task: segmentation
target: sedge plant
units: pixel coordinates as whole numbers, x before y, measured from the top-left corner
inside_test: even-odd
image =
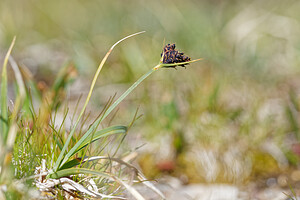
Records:
[[[107,53],[101,62],[95,74],[87,97],[83,107],[73,127],[58,158],[55,163],[52,171],[48,177],[54,177],[57,173],[64,165],[69,160],[71,156],[78,152],[78,149],[81,149],[84,142],[89,141],[89,137],[93,132],[106,117],[126,98],[138,85],[154,72],[162,68],[174,68],[177,66],[183,66],[203,59],[198,59],[189,61],[176,63],[174,62],[168,63],[164,63],[165,56],[166,52],[164,51],[161,58],[160,62],[141,77],[130,87],[111,105],[106,110],[101,118],[97,119],[94,123],[75,145],[67,153],[66,150],[79,122],[90,100],[96,81],[97,80],[101,70],[111,52],[115,46],[126,39],[139,34],[144,32],[139,32],[128,36],[120,40],[113,45]]]
[[[78,129],[80,123],[83,119],[88,104],[91,98],[96,82],[105,63],[114,48],[121,42],[131,37],[145,32],[143,31],[128,36],[118,41],[111,47],[102,60],[99,65],[92,81],[88,95],[76,121],[67,137],[65,143],[62,138],[56,140],[56,145],[60,151],[58,157],[53,157],[54,163],[50,170],[45,170],[46,166],[43,166],[44,170],[40,174],[36,174],[33,178],[40,177],[35,185],[42,191],[47,191],[51,188],[61,185],[63,189],[69,191],[63,186],[68,185],[78,192],[86,194],[90,197],[111,198],[123,198],[110,195],[99,193],[97,188],[93,190],[88,189],[77,182],[75,176],[86,177],[91,182],[91,177],[100,177],[100,182],[104,180],[116,182],[131,193],[137,199],[145,199],[138,192],[121,178],[104,170],[91,169],[87,163],[99,160],[105,160],[111,163],[114,162],[127,168],[133,171],[140,182],[141,182],[157,193],[164,199],[164,195],[150,182],[146,180],[144,176],[140,171],[130,164],[121,159],[107,156],[86,156],[88,147],[94,142],[112,135],[126,135],[128,128],[127,126],[113,126],[97,130],[102,121],[144,80],[154,72],[164,68],[176,68],[176,66],[184,66],[202,59],[192,60],[176,50],[175,44],[171,44],[166,45],[161,56],[159,63],[142,76],[123,93],[117,100],[113,102],[113,98],[108,102],[100,116],[92,124],[77,141],[74,141],[74,136]],[[17,115],[25,98],[25,87],[19,69],[13,61],[10,61],[18,80],[17,82],[19,93],[17,96],[13,112],[9,115],[7,108],[7,79],[6,70],[11,51],[15,41],[14,39],[4,60],[2,72],[1,91],[1,146],[3,146],[6,153],[2,155],[0,173],[0,180],[4,180],[3,175],[6,165],[12,160],[6,159],[10,154],[16,137],[17,129]],[[64,178],[66,177],[73,177],[73,180]],[[116,194],[113,190],[110,194]],[[56,132],[59,133],[62,127]],[[84,155],[79,157],[75,155]],[[115,191],[119,190],[117,187]]]

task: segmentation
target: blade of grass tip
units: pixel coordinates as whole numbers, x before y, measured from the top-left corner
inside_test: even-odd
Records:
[[[9,61],[13,69],[17,83],[18,87],[19,94],[17,95],[10,121],[15,127],[10,128],[8,133],[7,142],[8,147],[11,148],[14,144],[16,136],[17,130],[14,130],[17,128],[16,119],[17,121],[17,116],[23,103],[25,99],[26,93],[25,87],[21,73],[17,64],[14,59],[10,56],[9,59]]]
[[[7,97],[7,64],[11,53],[14,45],[15,44],[16,36],[13,39],[11,44],[4,59],[2,70],[1,92],[1,118],[0,124],[2,128],[2,135],[4,143],[6,142],[8,131],[8,116]]]
[[[57,170],[62,163],[61,163],[66,150],[74,133],[79,122],[84,112],[91,97],[96,81],[100,73],[100,72],[108,57],[116,45],[117,45],[121,42],[129,38],[145,32],[146,31],[142,31],[142,32],[135,33],[123,38],[115,43],[109,50],[104,57],[99,65],[94,77],[87,97],[84,105],[75,123],[73,128],[70,133],[62,150],[56,162],[55,163],[53,170],[54,172],[57,171]]]
[[[163,49],[162,55],[160,61],[160,63],[163,63],[163,60],[165,52]],[[163,47],[165,47],[165,39],[164,37],[163,43]]]
[[[22,103],[24,100],[26,96],[26,91],[25,86],[21,73],[17,64],[14,59],[10,56],[9,61],[13,69],[15,76],[17,84],[19,89],[19,93],[17,97],[16,101],[14,105],[14,108],[11,119],[14,120],[16,119],[18,113]]]

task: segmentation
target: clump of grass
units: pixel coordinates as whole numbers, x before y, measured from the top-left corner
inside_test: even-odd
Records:
[[[4,60],[1,87],[1,155],[0,182],[1,186],[0,195],[12,198],[14,189],[22,195],[22,191],[13,185],[17,182],[12,180],[18,178],[23,182],[33,182],[43,196],[54,198],[72,197],[81,198],[105,198],[124,199],[121,195],[124,188],[128,191],[137,199],[145,199],[130,185],[135,182],[141,182],[151,189],[164,199],[164,195],[148,181],[140,171],[132,165],[123,157],[115,157],[119,147],[111,155],[102,155],[106,146],[111,145],[110,137],[118,137],[120,145],[137,116],[137,112],[129,126],[119,125],[112,126],[98,130],[100,124],[139,84],[154,72],[162,68],[173,68],[195,62],[202,59],[192,60],[177,51],[173,48],[163,52],[160,62],[139,79],[116,100],[111,97],[102,111],[90,126],[85,131],[82,126],[89,116],[85,116],[87,106],[91,98],[95,84],[108,57],[116,45],[129,38],[144,32],[140,32],[128,36],[115,43],[106,54],[99,65],[93,79],[83,107],[69,133],[63,126],[69,110],[64,108],[64,118],[59,127],[55,127],[56,114],[61,104],[60,97],[64,89],[74,77],[75,70],[71,65],[64,68],[59,75],[52,88],[42,96],[39,112],[34,110],[30,87],[26,89],[25,85],[33,85],[30,79],[24,82],[19,68],[10,55],[16,39],[14,39]],[[9,112],[7,104],[7,64],[9,60],[15,74],[17,82],[17,92],[13,110]],[[100,150],[96,154],[90,148],[97,140],[100,144]]]

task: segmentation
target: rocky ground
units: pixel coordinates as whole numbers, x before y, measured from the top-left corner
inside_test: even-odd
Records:
[[[193,184],[185,185],[181,184],[180,180],[176,178],[170,177],[166,177],[165,179],[160,181],[161,182],[155,186],[162,191],[168,200],[286,200],[290,199],[288,195],[291,195],[291,191],[288,189],[283,189],[275,185],[271,187],[265,188],[257,188],[256,184],[251,184],[244,186],[233,185],[225,184]],[[135,188],[148,200],[153,200],[160,199],[158,195],[142,185],[139,185]],[[129,199],[135,199],[129,195],[128,196]]]

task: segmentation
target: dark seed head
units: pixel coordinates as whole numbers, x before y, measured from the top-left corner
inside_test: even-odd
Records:
[[[184,53],[179,51],[175,49],[175,44],[168,44],[164,47],[162,55],[160,56],[164,56],[162,60],[164,64],[171,64],[178,63],[187,62],[191,60],[188,56],[184,56]],[[178,65],[183,67],[188,64],[184,64],[182,65]],[[175,68],[177,66],[171,66]]]

